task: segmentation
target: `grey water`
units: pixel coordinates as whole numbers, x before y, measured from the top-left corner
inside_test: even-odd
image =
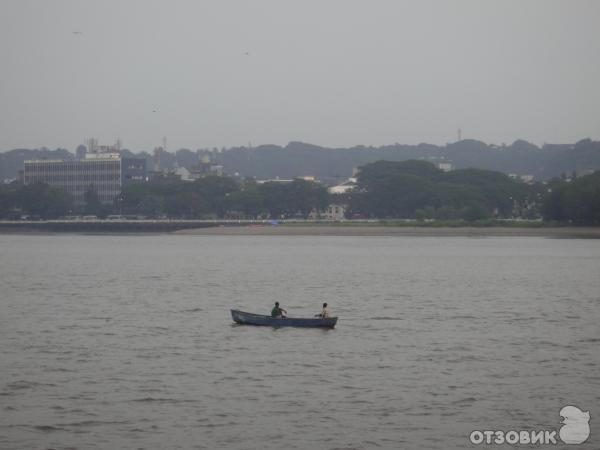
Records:
[[[0,449],[109,449],[126,448],[241,449],[445,449],[474,447],[468,440],[472,430],[559,430],[559,409],[568,404],[590,412],[591,436],[581,449],[600,447],[600,240],[534,238],[476,238],[124,235],[0,235]],[[325,301],[340,319],[335,330],[248,327],[231,324],[230,307],[267,314],[277,299],[291,316],[314,315]]]

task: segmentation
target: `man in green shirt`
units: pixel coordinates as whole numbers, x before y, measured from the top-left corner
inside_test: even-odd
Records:
[[[284,314],[287,314],[287,311],[281,308],[280,309],[279,302],[275,302],[275,306],[273,308],[271,312],[271,317],[274,318],[281,318],[285,317]]]

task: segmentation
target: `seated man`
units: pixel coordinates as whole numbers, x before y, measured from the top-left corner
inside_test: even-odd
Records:
[[[280,302],[275,302],[275,306],[273,308],[271,312],[271,317],[274,318],[284,318],[287,313],[287,311],[282,308],[280,308],[279,303]]]
[[[327,303],[323,303],[322,312],[314,317],[329,318],[330,316],[330,311]]]

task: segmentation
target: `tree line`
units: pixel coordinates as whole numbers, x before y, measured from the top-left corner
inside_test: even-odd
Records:
[[[534,217],[537,213],[534,207],[539,196],[537,190],[524,183],[512,179],[503,173],[477,169],[467,169],[445,172],[439,170],[429,162],[414,160],[401,162],[380,161],[363,167],[358,176],[358,191],[349,196],[350,214],[357,214],[375,218],[412,218],[442,220],[465,220],[469,221],[493,218],[507,218],[524,215]]]
[[[451,220],[475,221],[496,218],[537,218],[575,224],[600,225],[600,172],[574,179],[554,179],[548,184],[529,185],[515,180],[502,173],[477,169],[465,169],[445,173],[426,161],[411,160],[400,162],[380,161],[362,166],[358,175],[356,189],[345,194],[331,195],[323,185],[302,179],[285,182],[274,181],[261,183],[249,178],[240,183],[232,178],[211,176],[188,182],[168,175],[148,183],[127,185],[111,205],[101,204],[92,186],[86,191],[84,205],[76,205],[70,195],[59,189],[43,184],[25,186],[15,183],[0,186],[0,219],[14,219],[26,215],[36,218],[53,219],[73,214],[91,214],[102,218],[111,214],[144,216],[150,218],[176,218],[191,219],[214,218],[265,219],[307,218],[311,212],[323,212],[330,203],[346,205],[346,218],[413,219],[446,221]]]
[[[127,185],[111,204],[102,204],[92,185],[84,194],[84,204],[76,205],[71,195],[58,188],[39,183],[25,186],[15,183],[0,186],[0,219],[19,219],[23,217],[38,219],[55,219],[70,215],[94,215],[102,219],[110,215],[141,216],[152,218],[161,218],[165,217],[187,219],[220,218],[305,218],[313,211],[322,211],[328,206],[329,198],[326,187],[314,182],[298,179],[288,183],[274,181],[260,184],[251,179],[239,184],[230,177],[209,176],[189,183],[169,176],[152,182]]]
[[[542,213],[546,219],[562,222],[568,222],[579,225],[600,225],[600,170],[590,175],[571,179],[568,183],[565,179],[561,180],[554,180],[549,186],[542,209]]]

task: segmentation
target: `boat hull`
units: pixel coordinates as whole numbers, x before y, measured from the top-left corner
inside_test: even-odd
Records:
[[[261,315],[235,310],[231,310],[231,314],[233,321],[239,324],[261,326],[284,327],[324,328],[334,328],[337,322],[337,317],[325,318],[272,318],[271,316]]]

